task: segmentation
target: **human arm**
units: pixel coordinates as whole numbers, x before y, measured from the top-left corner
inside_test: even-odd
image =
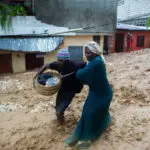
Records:
[[[50,69],[57,70],[59,72],[61,68],[62,64],[62,62],[56,61],[48,64],[42,65],[44,66],[40,68],[40,69],[35,76],[34,79],[39,75],[45,71],[46,69]]]
[[[84,69],[79,69],[76,73],[76,77],[84,83],[86,84],[90,84],[92,82],[92,78],[94,71],[94,67],[92,63],[90,63],[83,68]]]
[[[42,66],[36,74],[33,79],[34,81],[37,77],[38,76],[42,73],[47,69],[48,69],[50,64],[46,64]]]
[[[85,67],[86,66],[86,62],[81,61],[77,61],[76,63],[75,61],[75,65],[77,69],[77,70]]]

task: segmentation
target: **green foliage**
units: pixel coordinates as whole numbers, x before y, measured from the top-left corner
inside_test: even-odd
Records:
[[[146,23],[147,30],[150,26],[150,18],[149,18]]]
[[[10,6],[10,10],[12,10],[10,12],[12,16],[21,15],[26,15],[26,11],[24,7],[22,6]]]
[[[7,12],[8,10],[8,6],[4,5],[5,4],[0,3],[0,22],[2,29],[6,30],[6,22],[8,18],[7,17],[8,12]]]
[[[24,7],[19,5],[15,6],[9,6],[2,3],[0,3],[0,24],[2,28],[2,30],[5,30],[5,32],[7,28],[9,30],[12,26],[12,18],[13,16],[22,15],[26,15],[27,12],[26,11]]]

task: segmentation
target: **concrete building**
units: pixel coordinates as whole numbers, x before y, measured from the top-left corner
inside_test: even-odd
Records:
[[[117,21],[121,23],[132,24],[132,25],[145,26],[146,24],[147,19],[150,18],[150,1],[148,0],[118,0],[117,15]]]

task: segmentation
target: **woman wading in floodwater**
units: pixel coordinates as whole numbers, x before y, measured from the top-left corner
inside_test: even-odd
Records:
[[[76,74],[77,79],[81,80],[83,83],[88,85],[89,87],[89,92],[87,98],[83,107],[82,115],[72,136],[66,140],[66,144],[70,146],[74,146],[80,141],[87,143],[96,141],[102,133],[108,126],[109,125],[111,120],[109,112],[109,107],[112,99],[112,95],[113,95],[111,87],[107,79],[107,78],[104,59],[101,51],[100,50],[99,46],[96,42],[92,41],[87,44],[86,44],[84,48],[85,54],[86,57],[89,62],[88,63],[83,69],[79,69]]]

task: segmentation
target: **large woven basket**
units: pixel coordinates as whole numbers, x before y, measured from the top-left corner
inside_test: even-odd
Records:
[[[55,72],[50,70],[46,70],[46,72],[50,72],[51,75],[55,77],[59,78],[59,81],[56,85],[47,87],[39,83],[37,79],[38,79],[39,76],[38,75],[34,82],[34,87],[37,92],[41,94],[46,96],[50,96],[58,92],[59,89],[61,85],[61,78],[58,72]]]

